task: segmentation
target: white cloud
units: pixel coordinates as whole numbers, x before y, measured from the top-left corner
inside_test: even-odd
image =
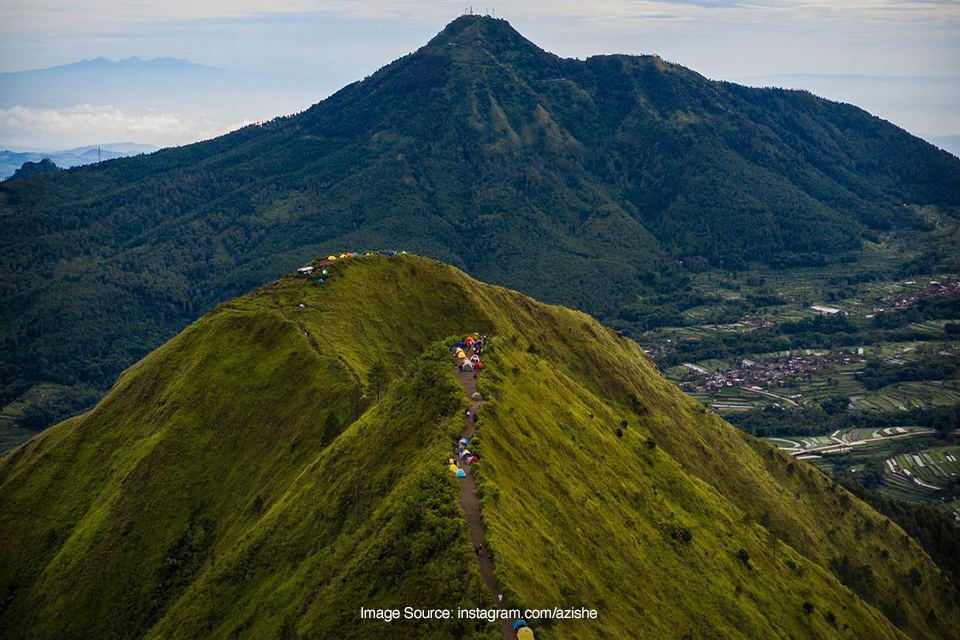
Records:
[[[26,146],[42,148],[64,148],[100,142],[135,141],[163,146],[186,143],[216,136],[246,124],[222,122],[213,112],[190,116],[172,112],[128,113],[110,105],[96,105],[84,104],[62,109],[38,109],[18,105],[7,109],[0,109],[0,142],[8,146]]]

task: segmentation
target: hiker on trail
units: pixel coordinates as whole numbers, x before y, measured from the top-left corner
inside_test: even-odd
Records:
[[[501,605],[502,605],[503,598],[503,594],[502,593],[498,593],[498,604]]]
[[[469,419],[471,414],[470,410],[466,408],[465,413],[465,418]]]

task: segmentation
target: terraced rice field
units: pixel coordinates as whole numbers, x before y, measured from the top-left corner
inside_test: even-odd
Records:
[[[856,372],[861,371],[864,367],[863,362],[850,365],[840,366],[832,366],[814,375],[808,380],[797,381],[789,386],[781,388],[776,392],[785,395],[801,394],[804,404],[818,403],[831,397],[840,396],[866,395],[867,393],[862,384],[856,380],[854,376]]]
[[[893,497],[912,502],[932,502],[938,504],[952,514],[955,521],[960,522],[960,498],[949,502],[943,502],[942,489],[957,478],[960,473],[960,445],[921,450],[913,453],[901,453],[884,461],[883,484],[878,488],[883,492]]]
[[[907,327],[911,330],[936,335],[942,334],[946,321],[942,320],[930,320],[922,322],[912,323]]]
[[[798,404],[808,406],[819,404],[832,397],[841,396],[850,398],[851,410],[882,411],[904,411],[912,409],[960,404],[960,379],[897,383],[875,391],[869,391],[855,378],[856,374],[864,369],[866,363],[858,362],[844,365],[829,364],[807,377],[798,377],[784,386],[769,386],[764,390],[776,396],[791,398],[797,396]],[[690,394],[707,404],[723,404],[746,405],[760,407],[781,401],[770,395],[760,395],[747,389],[731,387]],[[712,359],[693,363],[704,371],[723,371],[739,366],[739,361]],[[679,366],[668,370],[666,374],[675,381],[691,376],[691,368]],[[895,353],[909,362],[914,352],[904,352],[904,347],[887,349],[891,354]],[[756,362],[764,362],[771,354],[751,355]],[[953,345],[943,345],[943,354],[952,353]]]
[[[934,503],[955,514],[954,518],[960,523],[960,498],[951,503],[943,502],[943,489],[960,476],[960,445],[938,446],[932,430],[916,427],[893,427],[877,429],[853,429],[838,431],[828,436],[803,436],[769,437],[764,439],[799,459],[806,460],[825,471],[832,472],[836,464],[842,464],[856,478],[856,468],[877,464],[882,466],[882,482],[876,489],[890,496],[915,503]]]
[[[912,382],[888,386],[874,393],[866,393],[859,395],[850,395],[852,408],[859,409],[881,411],[906,410],[934,406],[948,406],[960,403],[960,380]]]
[[[789,436],[763,438],[773,445],[801,459],[813,459],[832,454],[847,453],[854,449],[881,446],[913,437],[932,434],[933,430],[917,427],[892,427],[873,429],[855,429],[839,430],[829,435],[819,436]]]
[[[740,411],[763,407],[770,403],[774,399],[735,387],[730,387],[725,389],[713,390],[709,393],[696,393],[690,394],[696,399],[709,405],[715,410],[722,413],[726,411]]]
[[[899,454],[886,459],[884,473],[884,489],[904,499],[919,501],[929,501],[960,474],[960,446],[950,446]]]

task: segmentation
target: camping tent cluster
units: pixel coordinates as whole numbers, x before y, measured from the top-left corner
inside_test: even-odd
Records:
[[[484,367],[480,357],[484,348],[485,336],[476,333],[454,343],[450,347],[451,353],[458,361],[458,367],[460,371],[479,371]],[[469,429],[457,443],[454,449],[454,457],[447,460],[448,468],[459,478],[467,477],[467,472],[461,465],[468,467],[479,462],[479,456],[468,450],[470,430]],[[469,425],[471,420],[476,421],[476,414],[467,409],[465,417]],[[478,400],[480,395],[474,392],[473,399]]]
[[[451,351],[459,361],[458,367],[462,371],[478,371],[483,369],[483,364],[481,358],[485,344],[486,336],[481,336],[477,333],[472,336],[468,336],[462,341],[455,342],[451,347]]]
[[[464,437],[459,440],[456,449],[456,459],[461,462],[469,466],[476,463],[480,460],[479,456],[473,453],[467,448],[471,439]]]
[[[480,456],[473,453],[468,449],[470,439],[466,437],[462,437],[458,442],[455,448],[454,456],[447,459],[448,468],[453,474],[462,479],[467,477],[467,470],[461,466],[469,467],[480,461]]]
[[[313,265],[308,265],[297,269],[297,274],[301,276],[313,276],[317,270]],[[316,278],[316,282],[319,284],[323,284],[326,282],[326,278],[330,275],[330,270],[324,267],[320,272],[320,277]]]
[[[378,250],[363,252],[355,251],[342,253],[338,255],[332,254],[327,257],[320,265],[327,264],[340,260],[351,258],[357,258],[371,256],[383,256],[390,257],[402,254],[406,254],[406,251],[386,250]],[[311,276],[315,273],[316,267],[312,265],[307,265],[297,269],[297,274],[301,276]],[[316,284],[325,284],[327,278],[331,273],[329,269],[323,268],[321,272],[321,277],[316,278]]]
[[[329,255],[326,260],[332,262],[341,259],[364,257],[371,256],[383,256],[390,257],[407,253],[406,251],[388,250],[375,250],[363,252],[356,251],[340,253],[339,255],[333,254]]]

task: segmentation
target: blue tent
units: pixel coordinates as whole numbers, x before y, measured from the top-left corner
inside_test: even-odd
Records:
[[[324,284],[325,282],[326,281],[322,278],[319,278],[315,281],[319,284]]]
[[[527,625],[526,621],[523,619],[519,619],[513,623],[513,628],[515,631],[518,629],[522,627],[526,627]]]
[[[467,346],[465,342],[459,341],[457,342],[456,342],[452,345],[451,350],[455,350],[456,348],[467,349]]]
[[[459,469],[456,474],[458,478],[466,478],[467,474],[463,469]]]
[[[469,439],[465,437],[462,437],[459,441],[459,443],[463,445],[467,445],[469,443]]]

